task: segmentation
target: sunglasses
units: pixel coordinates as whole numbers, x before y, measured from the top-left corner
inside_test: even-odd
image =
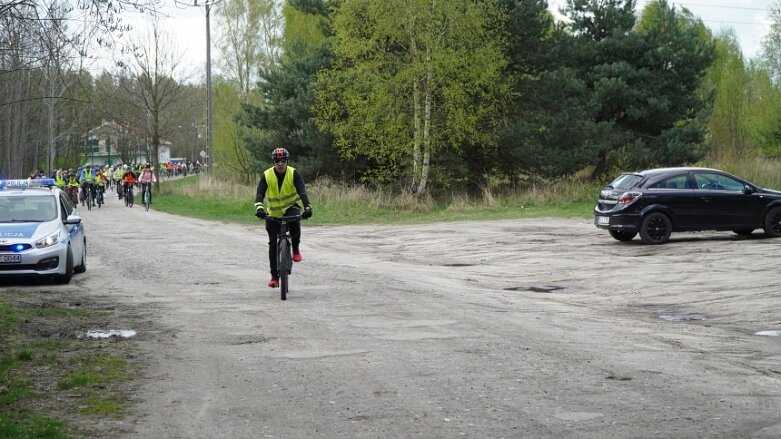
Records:
[[[275,159],[274,162],[276,164],[285,164],[289,161],[285,159],[279,160]]]

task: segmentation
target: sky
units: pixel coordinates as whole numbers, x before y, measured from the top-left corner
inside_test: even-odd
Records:
[[[749,59],[754,58],[759,52],[762,39],[768,31],[770,26],[768,9],[772,0],[686,0],[680,1],[668,0],[669,4],[677,8],[686,8],[696,17],[700,18],[706,26],[710,28],[714,35],[725,29],[733,29],[741,46],[744,58]],[[557,11],[567,2],[564,0],[548,0],[550,10],[557,16],[562,16]],[[638,15],[649,1],[644,0],[638,0],[636,10]]]
[[[671,5],[688,9],[716,34],[724,29],[733,29],[741,46],[744,57],[748,59],[756,57],[759,52],[762,39],[769,30],[768,8],[772,0],[690,0],[676,1],[668,0]],[[177,49],[186,68],[196,80],[205,77],[206,55],[206,20],[204,6],[174,6],[174,0],[165,0],[168,6],[164,8],[163,24],[171,33],[173,38],[178,44]],[[212,73],[217,68],[215,64],[219,55],[214,43],[217,37],[216,20],[213,13],[211,17],[212,61]],[[138,28],[143,28],[145,19],[138,15],[126,14],[126,21]],[[558,10],[567,0],[548,0],[550,9],[555,16],[561,16]],[[649,0],[638,0],[637,9],[639,13]],[[193,0],[177,0],[182,2],[187,1],[192,5]],[[202,5],[203,0],[197,2]]]

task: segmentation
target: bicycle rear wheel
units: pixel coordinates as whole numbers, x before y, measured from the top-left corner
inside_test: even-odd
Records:
[[[291,257],[290,254],[290,243],[285,239],[281,237],[278,241],[278,251],[277,255],[278,261],[277,267],[280,285],[281,300],[286,300],[286,297],[288,289],[288,273],[289,271],[288,266]]]

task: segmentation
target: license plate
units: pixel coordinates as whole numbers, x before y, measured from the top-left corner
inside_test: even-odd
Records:
[[[13,263],[21,263],[22,259],[20,254],[2,254],[4,255],[0,255],[0,263],[4,264]]]
[[[597,219],[597,224],[600,225],[609,225],[610,223],[610,218],[605,216],[598,216]]]

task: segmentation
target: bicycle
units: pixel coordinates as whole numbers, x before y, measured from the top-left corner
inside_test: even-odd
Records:
[[[96,193],[96,200],[97,206],[100,210],[101,207],[104,203],[104,198],[103,193],[105,189],[103,188],[105,187],[98,187]]]
[[[79,203],[78,197],[79,190],[78,186],[68,186],[68,188],[67,192],[71,202],[74,207],[77,207]]]
[[[274,222],[280,225],[280,232],[277,236],[276,247],[277,245],[277,271],[280,284],[280,288],[281,300],[286,300],[289,285],[288,278],[292,271],[292,237],[286,225],[291,222],[300,221],[301,214],[288,216],[276,217],[267,216],[266,219]]]
[[[83,198],[82,201],[82,207],[86,201],[87,210],[91,211],[94,202],[93,193],[93,185],[89,183],[86,183],[82,185]]]
[[[151,201],[151,183],[143,183],[142,186],[142,201],[145,207],[145,210],[148,211],[150,207]]]
[[[125,204],[126,207],[133,207],[134,200],[133,189],[133,185],[131,184],[127,184],[124,190],[124,194]]]

